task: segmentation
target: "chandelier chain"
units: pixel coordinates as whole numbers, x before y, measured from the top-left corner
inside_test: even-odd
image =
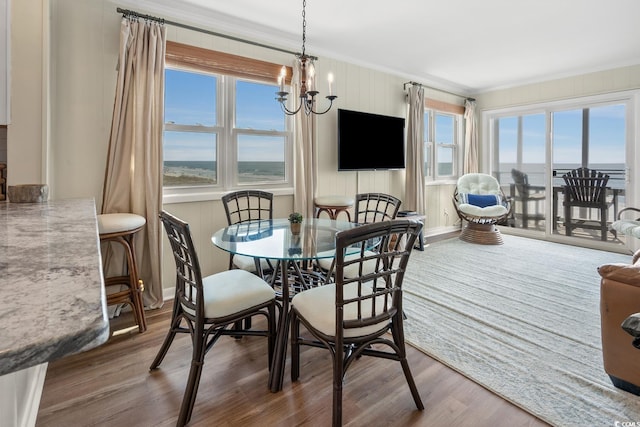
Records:
[[[303,0],[302,21],[302,55],[304,58],[305,54],[306,34],[306,11],[305,13],[306,7],[306,0]]]

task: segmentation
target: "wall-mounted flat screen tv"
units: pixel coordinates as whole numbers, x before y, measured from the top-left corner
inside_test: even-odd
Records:
[[[401,169],[405,168],[405,153],[404,132],[405,122],[403,118],[341,109],[338,109],[338,171],[367,170],[380,170]]]

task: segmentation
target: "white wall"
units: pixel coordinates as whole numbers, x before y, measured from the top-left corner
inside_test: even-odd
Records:
[[[11,2],[12,23],[11,28],[11,123],[7,128],[7,185],[45,183],[43,161],[43,134],[45,127],[43,116],[43,45],[44,41],[43,28],[43,6],[47,0],[21,0]]]

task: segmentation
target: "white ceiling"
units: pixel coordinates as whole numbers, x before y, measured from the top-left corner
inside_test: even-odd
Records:
[[[306,53],[321,57],[325,56],[383,71],[435,87],[467,95],[479,93],[484,91],[636,64],[640,64],[640,0],[438,0],[308,0],[306,9],[307,31]],[[139,11],[136,7],[157,13],[159,17],[300,52],[302,41],[302,0],[121,0],[117,5]]]

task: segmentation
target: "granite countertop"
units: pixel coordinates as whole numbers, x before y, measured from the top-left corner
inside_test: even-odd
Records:
[[[107,315],[95,205],[94,199],[72,199],[38,203],[0,203],[0,375],[27,368],[101,345],[109,338],[109,321]]]

